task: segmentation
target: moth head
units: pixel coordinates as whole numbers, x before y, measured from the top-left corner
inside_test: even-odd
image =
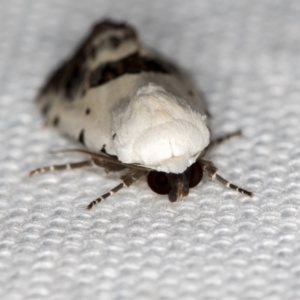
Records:
[[[179,174],[182,173],[195,162],[200,153],[205,149],[209,142],[209,131],[205,123],[205,117],[193,109],[187,104],[185,99],[179,98],[168,92],[160,86],[153,84],[147,84],[139,89],[126,107],[114,114],[113,123],[113,129],[116,134],[113,141],[115,152],[119,160],[125,163],[135,163],[162,172]]]
[[[198,185],[202,179],[203,175],[203,171],[202,167],[200,163],[196,161],[196,162],[189,167],[182,173],[177,174],[173,173],[169,173],[154,171],[149,172],[147,179],[149,187],[156,193],[164,195],[167,194],[170,202],[175,202],[179,198],[188,196],[189,188],[192,188]]]

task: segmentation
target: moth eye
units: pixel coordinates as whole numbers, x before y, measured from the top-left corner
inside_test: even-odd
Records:
[[[149,186],[155,193],[163,195],[168,194],[169,194],[171,190],[171,186],[166,175],[167,174],[163,172],[151,171],[148,175],[147,181]]]
[[[188,170],[190,172],[189,179],[189,187],[192,188],[198,185],[199,183],[202,179],[203,175],[203,171],[202,167],[199,162],[196,161],[196,162],[189,167]]]

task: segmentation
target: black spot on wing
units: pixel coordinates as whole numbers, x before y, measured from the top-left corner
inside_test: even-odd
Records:
[[[78,140],[78,141],[84,145],[85,145],[85,144],[84,129],[82,129],[79,135]]]
[[[60,116],[55,116],[55,118],[53,120],[53,124],[55,127],[59,125],[60,118],[58,117]]]
[[[90,113],[90,108],[87,108],[85,112],[86,115],[89,115]]]
[[[113,157],[117,159],[118,159],[116,155],[112,155],[108,153],[107,154],[106,148],[106,144],[104,144],[100,150],[100,152],[101,152],[107,155],[108,156]]]
[[[111,47],[111,48],[115,49],[119,47],[121,45],[122,41],[122,39],[116,36],[111,36],[109,39],[109,43]]]
[[[106,151],[105,147],[106,149],[106,144],[104,144],[101,149],[100,152],[105,153],[103,154],[107,154]]]
[[[128,40],[137,40],[137,35],[135,31],[132,27],[125,23],[117,23],[110,20],[106,20],[102,22],[95,25],[92,31],[90,38],[86,41],[85,46],[85,50],[88,55],[92,59],[96,57],[98,52],[105,48],[113,50],[117,49],[122,43]]]
[[[89,79],[90,87],[95,87],[101,85],[117,78],[123,75],[128,74],[138,74],[144,72],[166,73],[164,74],[170,73],[170,71],[162,62],[155,58],[142,56],[137,52],[136,52],[118,61],[111,62],[101,65],[91,73]]]

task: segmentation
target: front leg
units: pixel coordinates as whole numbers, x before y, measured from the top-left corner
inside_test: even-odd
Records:
[[[216,180],[228,188],[232,189],[239,192],[239,193],[244,194],[248,196],[253,197],[254,194],[251,192],[241,188],[231,183],[219,175],[217,173],[218,170],[212,162],[207,160],[199,159],[198,161],[202,166],[203,170],[211,180]]]
[[[104,194],[100,197],[91,202],[87,207],[87,210],[91,210],[95,205],[101,202],[117,192],[121,189],[125,187],[129,187],[130,186],[137,181],[148,172],[144,170],[134,170],[125,175],[124,175],[121,177],[122,183],[119,184],[112,189],[108,192]]]

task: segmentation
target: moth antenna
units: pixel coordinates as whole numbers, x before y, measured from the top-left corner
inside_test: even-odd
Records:
[[[234,137],[240,137],[242,135],[242,131],[241,130],[237,130],[237,131],[227,134],[221,137],[215,139],[211,141],[206,149],[207,150],[208,150],[228,140]]]
[[[150,171],[151,169],[142,166],[137,164],[127,164],[120,161],[115,157],[106,155],[107,154],[101,153],[97,153],[82,149],[64,149],[66,150],[62,150],[54,151],[54,153],[67,153],[71,152],[76,153],[81,153],[89,156],[96,159],[101,160],[114,164],[129,168],[133,169],[137,169],[146,171]]]
[[[91,202],[86,208],[87,210],[91,210],[95,205],[101,202],[105,199],[109,197],[117,192],[121,189],[125,187],[129,187],[130,186],[137,181],[144,175],[148,172],[138,170],[129,173],[121,177],[122,181],[123,182],[119,184],[108,192],[104,194],[100,197]]]
[[[56,171],[61,170],[66,170],[77,169],[85,167],[93,166],[93,161],[91,160],[88,160],[84,161],[75,163],[71,163],[59,165],[45,166],[31,171],[29,174],[30,177],[33,176],[43,173]]]

